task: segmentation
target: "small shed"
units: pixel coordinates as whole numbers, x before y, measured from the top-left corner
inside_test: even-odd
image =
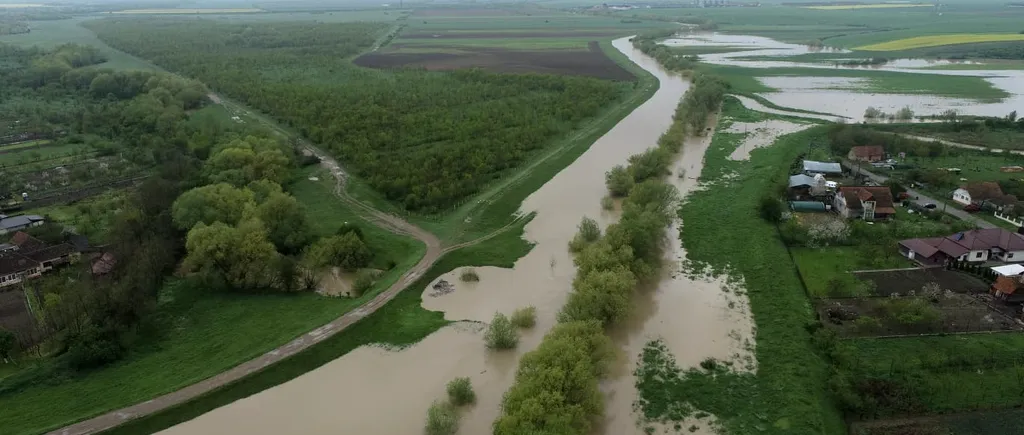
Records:
[[[1024,274],[1024,265],[1018,264],[1010,264],[1006,265],[993,267],[990,268],[999,276],[1010,277],[1014,276],[1018,276]]]

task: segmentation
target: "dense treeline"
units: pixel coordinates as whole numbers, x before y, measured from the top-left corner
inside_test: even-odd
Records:
[[[110,273],[93,275],[88,268],[70,268],[26,284],[26,292],[40,325],[39,333],[50,338],[47,348],[52,349],[53,363],[6,378],[0,387],[0,392],[19,388],[64,368],[84,369],[110,362],[122,356],[135,342],[155,304],[157,292],[181,253],[181,233],[171,224],[170,205],[179,192],[192,182],[198,162],[189,150],[190,142],[212,142],[231,134],[228,129],[214,129],[186,123],[186,110],[201,106],[205,93],[199,85],[162,74],[148,73],[124,73],[82,68],[103,61],[95,49],[67,44],[50,51],[0,46],[5,68],[0,69],[0,95],[38,102],[36,106],[22,106],[7,99],[1,106],[10,123],[7,130],[46,128],[67,130],[69,142],[89,137],[123,151],[125,157],[148,161],[158,169],[121,203],[113,217],[105,252],[113,256]],[[20,330],[16,339],[25,345],[37,342],[40,338]],[[60,242],[64,234],[58,229],[50,242]],[[37,108],[26,114],[18,110],[23,107]]]
[[[558,315],[559,324],[547,335],[537,349],[525,355],[520,363],[515,383],[504,397],[501,416],[494,422],[494,433],[498,435],[539,434],[586,434],[603,411],[602,398],[598,383],[611,356],[610,343],[602,328],[613,325],[626,317],[632,308],[634,293],[639,282],[656,277],[661,264],[665,230],[675,215],[674,205],[678,203],[678,192],[663,180],[672,156],[679,151],[692,120],[687,111],[703,111],[711,104],[721,104],[721,83],[714,79],[697,80],[677,107],[672,127],[662,135],[656,148],[631,157],[627,167],[618,167],[609,172],[609,189],[612,194],[624,193],[621,219],[608,227],[602,237],[595,222],[585,218],[580,225],[580,231],[569,247],[577,253],[574,260],[577,269],[569,299]],[[718,95],[717,103],[709,96]]]
[[[626,85],[586,78],[529,74],[505,75],[474,71],[430,72],[417,70],[379,71],[357,68],[345,58],[371,45],[383,27],[375,24],[324,24],[314,23],[226,24],[203,20],[102,20],[87,25],[112,46],[151,60],[160,65],[201,80],[215,88],[289,124],[336,155],[346,166],[389,199],[413,211],[438,213],[457,205],[511,168],[515,168],[621,96]]]

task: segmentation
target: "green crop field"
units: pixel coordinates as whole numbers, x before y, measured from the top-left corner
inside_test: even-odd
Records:
[[[457,38],[432,39],[424,38],[411,39],[407,38],[398,38],[394,40],[393,44],[401,44],[402,48],[420,46],[438,47],[436,52],[444,52],[444,50],[457,49],[461,47],[488,48],[497,48],[521,50],[568,49],[586,49],[589,42],[595,38],[583,38],[559,37],[557,38],[520,38],[516,39],[482,38],[463,39]]]

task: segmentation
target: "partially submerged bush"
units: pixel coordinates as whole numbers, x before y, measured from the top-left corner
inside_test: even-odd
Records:
[[[496,313],[484,336],[487,347],[494,349],[511,349],[516,347],[518,343],[518,336],[515,328],[509,319],[503,313]]]
[[[528,306],[515,310],[513,313],[510,320],[512,324],[518,328],[532,328],[536,322],[536,308],[533,306]]]
[[[610,196],[606,196],[602,198],[601,202],[601,206],[603,210],[610,211],[614,210],[615,206],[614,199]]]
[[[633,177],[624,165],[617,165],[606,173],[606,185],[611,196],[614,197],[624,197],[628,194],[634,183]]]
[[[584,217],[578,227],[578,232],[570,242],[569,247],[570,252],[579,252],[587,245],[596,241],[600,238],[601,234],[600,228],[596,221],[588,217]]]
[[[472,388],[471,382],[468,377],[460,377],[454,379],[448,383],[446,387],[450,402],[456,406],[461,406],[475,403],[476,399],[475,393]]]
[[[474,269],[464,269],[461,274],[460,279],[464,282],[477,282],[480,280],[479,276]]]
[[[452,404],[445,402],[434,402],[428,410],[427,422],[425,429],[426,435],[453,435],[457,432],[459,423],[459,416],[456,409]]]

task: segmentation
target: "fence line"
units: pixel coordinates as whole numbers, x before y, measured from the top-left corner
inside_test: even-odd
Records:
[[[1010,223],[1018,227],[1024,227],[1024,220],[1014,220],[1011,216],[1002,214],[998,212],[994,212],[993,215],[997,218]]]

